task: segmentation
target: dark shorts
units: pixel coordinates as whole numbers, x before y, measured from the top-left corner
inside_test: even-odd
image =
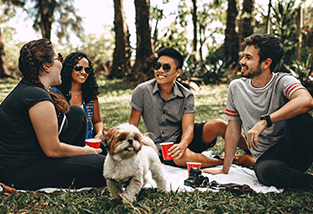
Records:
[[[195,123],[194,126],[194,137],[192,141],[189,145],[188,148],[192,151],[196,153],[201,153],[212,147],[216,144],[217,140],[217,138],[215,138],[212,142],[208,144],[204,143],[202,139],[203,131],[203,127],[205,123]],[[162,154],[160,153],[161,154],[160,157],[161,161],[167,165],[177,166],[174,162],[173,160],[168,161],[164,161]],[[180,142],[175,142],[175,144],[178,144]]]

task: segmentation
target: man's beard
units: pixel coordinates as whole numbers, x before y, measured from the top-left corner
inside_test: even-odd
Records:
[[[250,79],[254,77],[259,76],[262,72],[260,66],[260,64],[259,64],[256,70],[253,71],[253,69],[251,73],[251,71],[244,75],[243,71],[242,73],[242,77],[250,78]],[[249,67],[247,67],[247,72],[249,69]]]

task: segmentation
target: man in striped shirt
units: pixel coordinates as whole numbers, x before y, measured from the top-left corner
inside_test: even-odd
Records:
[[[302,187],[313,184],[313,176],[304,172],[311,166],[313,159],[313,142],[311,132],[313,129],[313,119],[308,112],[313,108],[313,99],[309,93],[298,81],[295,77],[285,73],[274,73],[272,72],[284,54],[283,47],[279,39],[270,35],[252,35],[245,39],[246,47],[244,51],[244,55],[240,62],[242,69],[242,77],[231,82],[229,86],[225,116],[229,121],[225,138],[225,157],[222,170],[216,170],[207,169],[204,171],[213,174],[228,173],[234,157],[242,125],[246,139],[247,145],[254,157],[256,162],[254,169],[260,182],[269,186],[273,185],[277,187]]]

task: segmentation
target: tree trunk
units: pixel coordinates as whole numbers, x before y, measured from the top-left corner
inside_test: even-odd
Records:
[[[239,56],[238,58],[239,47],[239,43],[238,34],[236,31],[236,18],[238,14],[236,0],[228,0],[227,19],[225,34],[224,51],[225,58],[226,62],[226,67],[230,67],[232,69],[236,68],[238,62]]]
[[[193,35],[193,51],[196,52],[197,52],[197,2],[196,0],[192,0],[193,4],[193,13],[192,11],[193,23],[194,28]]]
[[[123,7],[123,0],[114,0],[115,17],[114,21],[115,41],[115,47],[113,55],[113,60],[112,69],[110,72],[109,78],[114,78],[112,77],[121,78],[128,74],[128,71],[130,67],[130,59],[131,51],[129,38],[130,36],[128,28],[125,17],[125,15]]]
[[[153,50],[151,39],[151,30],[149,22],[150,10],[149,12],[150,6],[150,0],[135,0],[136,16],[136,29],[137,37],[136,56],[136,60],[131,73],[128,77],[129,81],[135,84],[145,81],[154,77],[153,65],[156,60],[156,55]]]
[[[268,7],[268,13],[267,14],[265,26],[266,26],[265,33],[266,34],[270,34],[270,13],[272,4],[271,6],[271,0],[269,0]]]
[[[42,37],[50,40],[51,38],[51,27],[54,20],[54,13],[55,7],[56,5],[55,0],[39,0],[37,5],[40,18],[39,25],[42,33]]]
[[[12,77],[9,74],[8,70],[5,64],[5,55],[3,41],[1,32],[1,28],[0,31],[0,78],[8,77]]]
[[[242,28],[241,33],[239,40],[240,42],[244,40],[243,39],[253,34],[253,30],[254,31],[252,23],[253,19],[252,13],[254,9],[254,0],[244,0],[243,5],[243,10],[241,16],[241,20],[242,24],[240,27]]]
[[[296,45],[296,49],[295,54],[296,60],[300,61],[301,59],[301,48],[302,40],[301,31],[303,24],[303,13],[302,6],[300,5],[297,11],[296,22],[296,38],[298,41]]]

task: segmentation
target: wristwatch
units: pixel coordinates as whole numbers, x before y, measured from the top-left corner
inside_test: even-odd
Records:
[[[267,127],[271,127],[273,123],[272,122],[270,117],[271,116],[267,114],[262,116],[261,116],[260,120],[266,120],[267,122]]]

